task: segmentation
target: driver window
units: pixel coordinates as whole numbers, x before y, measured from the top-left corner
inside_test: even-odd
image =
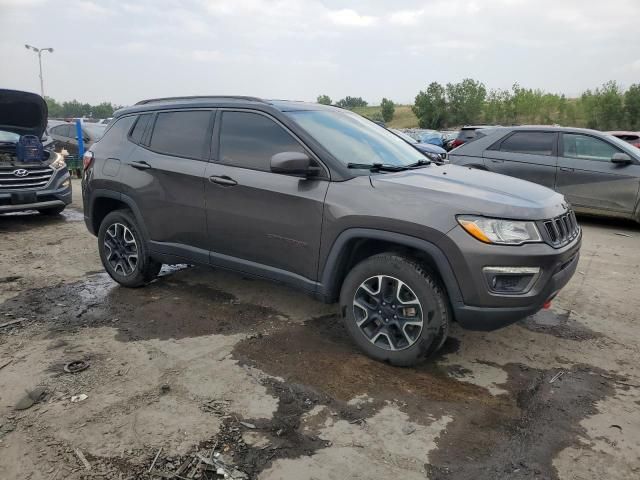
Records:
[[[587,135],[575,134],[565,134],[563,136],[563,156],[573,158],[597,161],[604,161],[609,162],[614,154],[621,152],[612,145],[602,140]]]

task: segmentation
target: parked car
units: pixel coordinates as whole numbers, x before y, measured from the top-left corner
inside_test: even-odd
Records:
[[[86,226],[98,239],[98,250],[105,269],[115,281],[126,287],[140,287],[156,277],[163,263],[189,263],[216,266],[298,287],[326,302],[339,302],[339,311],[354,342],[371,357],[397,365],[413,365],[441,348],[453,320],[468,328],[488,330],[504,326],[538,311],[567,283],[576,270],[582,233],[562,195],[539,185],[494,174],[426,161],[421,153],[394,134],[349,111],[335,107],[299,102],[269,101],[248,97],[188,97],[145,101],[118,111],[105,135],[85,154],[82,185]],[[562,235],[550,236],[551,228],[562,225]]]
[[[447,152],[451,150],[453,147],[454,149],[453,144],[455,140],[458,136],[459,135],[459,131],[455,130],[457,131],[442,131],[440,132],[443,138],[443,147]]]
[[[4,213],[28,210],[37,210],[43,214],[58,214],[71,202],[72,190],[69,173],[61,156],[38,145],[38,139],[42,139],[46,128],[47,106],[43,98],[36,94],[12,90],[0,90],[0,213]],[[28,146],[29,153],[25,153],[25,140],[30,140],[28,136],[37,137]]]
[[[443,139],[442,135],[438,132],[434,130],[413,130],[407,133],[421,143],[426,144],[432,144],[443,148]]]
[[[53,139],[54,149],[60,153],[63,149],[67,151],[69,155],[78,156],[78,144],[76,127],[75,123],[63,123],[51,128],[50,134]],[[87,149],[96,141],[101,137],[106,129],[106,126],[95,124],[83,124],[82,128],[84,149]]]
[[[640,132],[620,131],[613,131],[609,132],[605,132],[616,137],[629,143],[635,147],[640,148]]]
[[[450,149],[449,151],[462,145],[474,139],[476,135],[477,130],[495,127],[490,125],[468,125],[461,128],[457,136],[450,144]]]
[[[504,127],[481,130],[479,138],[448,153],[450,162],[459,165],[470,166],[535,182],[553,189],[565,195],[576,211],[606,216],[625,217],[640,221],[639,199],[640,177],[640,151],[626,142],[608,134],[593,130],[559,127],[532,126],[528,127]]]
[[[108,118],[98,120],[97,123],[99,125],[107,125],[112,121],[112,117],[108,117]]]
[[[447,154],[445,149],[429,143],[422,143],[405,133],[399,130],[390,128],[388,130],[395,134],[420,151],[431,160],[437,163],[442,163],[446,161]]]

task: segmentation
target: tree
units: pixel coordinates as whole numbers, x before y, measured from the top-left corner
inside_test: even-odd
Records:
[[[478,123],[480,120],[486,96],[486,89],[483,83],[467,78],[456,84],[448,83],[446,87],[446,95],[448,106],[448,118],[451,124],[460,125]]]
[[[381,102],[381,115],[385,122],[390,122],[393,118],[395,110],[395,106],[394,102],[384,97]]]
[[[325,105],[330,105],[333,103],[332,102],[331,98],[327,95],[319,95],[317,98],[317,103]]]
[[[91,110],[91,114],[93,118],[108,118],[113,116],[114,106],[109,102],[104,102],[92,107]]]
[[[438,129],[445,125],[446,120],[447,106],[444,87],[436,82],[432,82],[425,91],[420,91],[416,97],[412,110],[418,119],[420,128]]]
[[[339,107],[348,109],[352,109],[358,107],[365,107],[369,104],[360,97],[354,97],[348,96],[340,100],[335,104]]]
[[[640,129],[640,84],[636,83],[636,84],[631,85],[624,95],[624,111],[626,116],[627,128],[632,130],[636,130]]]
[[[62,106],[54,99],[50,97],[45,96],[45,100],[48,108],[48,116],[51,117],[61,117],[62,115]]]

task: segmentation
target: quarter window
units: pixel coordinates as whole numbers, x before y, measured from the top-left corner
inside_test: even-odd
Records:
[[[220,136],[220,161],[234,166],[265,171],[270,171],[270,160],[273,155],[284,152],[304,152],[302,146],[285,130],[271,119],[259,114],[247,112],[223,112]]]
[[[563,156],[568,157],[588,160],[603,161],[610,161],[613,155],[621,151],[605,141],[587,135],[575,134],[563,134]]]
[[[516,132],[501,143],[500,151],[526,154],[550,156],[553,152],[553,148],[556,137],[556,133],[546,132]]]
[[[133,142],[138,144],[142,143],[143,137],[150,120],[152,116],[151,114],[145,114],[139,116],[133,129],[131,133],[130,138]]]
[[[181,111],[158,113],[150,143],[150,149],[163,154],[198,159],[205,158],[205,150],[208,143],[208,133],[211,116],[211,111]]]

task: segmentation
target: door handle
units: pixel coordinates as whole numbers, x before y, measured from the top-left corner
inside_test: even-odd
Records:
[[[560,171],[565,172],[573,172],[574,170],[573,168],[561,167],[560,166]]]
[[[237,185],[237,181],[225,175],[226,176],[211,176],[209,177],[209,181],[216,184],[226,186],[232,186]]]
[[[129,163],[132,167],[140,170],[149,169],[151,168],[151,164],[150,166],[147,162],[141,161],[133,161]]]

